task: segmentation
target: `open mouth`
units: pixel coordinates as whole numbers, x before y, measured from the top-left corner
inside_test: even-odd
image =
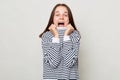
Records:
[[[59,22],[58,25],[59,27],[63,27],[64,25],[64,23],[63,22]]]

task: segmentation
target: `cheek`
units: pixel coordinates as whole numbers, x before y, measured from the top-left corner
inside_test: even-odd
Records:
[[[66,27],[69,23],[69,19],[65,19],[65,25]]]
[[[65,20],[66,23],[69,23],[69,19],[67,17]]]
[[[56,17],[54,17],[53,21],[55,25],[58,21],[58,18]]]

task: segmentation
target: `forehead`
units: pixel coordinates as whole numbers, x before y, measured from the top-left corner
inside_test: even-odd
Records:
[[[64,6],[59,6],[55,9],[55,13],[59,12],[63,12],[68,13],[68,11],[66,7]]]

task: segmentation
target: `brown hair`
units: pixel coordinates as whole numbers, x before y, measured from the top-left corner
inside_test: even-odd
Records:
[[[46,28],[39,36],[41,38],[44,32],[45,33],[47,31],[49,31],[49,29],[48,29],[51,24],[53,24],[53,20],[55,9],[59,6],[63,6],[67,8],[68,12],[69,22],[73,27],[76,31],[77,29],[74,22],[71,10],[70,9],[66,4],[57,4],[53,9],[50,16],[49,21]]]

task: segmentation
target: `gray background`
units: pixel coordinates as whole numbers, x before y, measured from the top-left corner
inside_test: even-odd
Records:
[[[81,41],[80,51],[79,58],[79,66],[80,76],[81,80],[120,80],[120,26],[120,1],[118,0],[63,0],[29,0],[0,0],[0,80],[42,80],[42,73],[43,69],[42,64],[42,60],[43,56],[41,46],[41,40],[38,36],[44,29],[46,26],[48,22],[49,17],[53,7],[58,3],[66,3],[71,9],[72,10],[75,22],[82,36]]]

